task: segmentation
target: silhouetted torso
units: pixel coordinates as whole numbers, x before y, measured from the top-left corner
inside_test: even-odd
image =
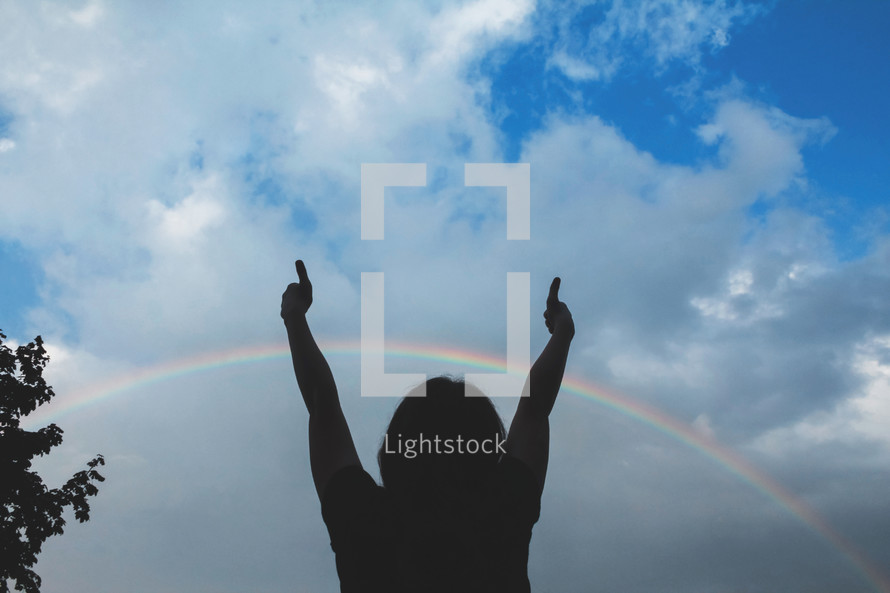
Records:
[[[328,528],[343,593],[430,593],[447,592],[524,593],[530,590],[527,574],[528,553],[532,527],[540,514],[540,492],[532,473],[523,463],[509,456],[504,456],[478,492],[478,500],[472,505],[451,504],[433,494],[414,505],[398,501],[358,465],[347,466],[336,473],[327,485],[322,502],[322,516]]]

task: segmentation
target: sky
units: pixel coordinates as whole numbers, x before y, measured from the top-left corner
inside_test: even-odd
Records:
[[[363,465],[377,479],[375,454],[397,399],[360,397],[361,272],[385,272],[386,371],[437,374],[488,371],[505,359],[506,273],[530,273],[532,358],[547,341],[541,314],[551,278],[557,275],[577,326],[564,387],[551,416],[550,467],[528,561],[532,590],[541,592],[746,593],[890,592],[890,400],[890,213],[887,186],[890,3],[869,0],[675,1],[257,2],[77,2],[0,0],[0,327],[14,346],[43,335],[52,358],[46,373],[58,397],[27,420],[33,429],[55,421],[65,430],[65,442],[36,465],[49,486],[57,486],[99,452],[108,461],[90,521],[47,541],[36,568],[45,592],[338,592],[334,560],[308,469],[307,418],[286,353],[279,298],[302,258],[315,288],[309,324],[326,349]],[[504,189],[464,186],[464,164],[528,162],[530,173],[530,239],[507,241]],[[426,163],[427,185],[385,190],[385,240],[361,240],[361,164]],[[494,400],[508,422],[517,398]]]

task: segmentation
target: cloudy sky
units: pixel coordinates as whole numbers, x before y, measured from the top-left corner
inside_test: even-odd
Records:
[[[374,454],[396,399],[359,396],[360,273],[384,271],[386,340],[415,352],[445,347],[466,352],[466,365],[426,356],[389,355],[388,371],[476,373],[470,358],[505,357],[505,274],[530,272],[533,353],[546,341],[541,313],[550,279],[557,274],[578,328],[566,373],[584,389],[562,392],[552,415],[551,467],[528,563],[533,590],[544,592],[890,592],[877,567],[890,566],[890,215],[887,190],[890,3],[861,0],[752,2],[723,0],[382,2],[75,2],[0,0],[0,327],[15,344],[43,335],[53,356],[47,374],[59,396],[30,426],[57,421],[66,441],[38,466],[47,482],[56,486],[98,452],[109,462],[91,521],[48,541],[37,567],[46,592],[338,592],[334,561],[308,471],[307,417],[285,356],[278,306],[297,256],[305,260],[316,290],[310,324],[326,344],[363,464],[376,477]],[[507,242],[504,189],[464,187],[464,163],[529,162],[531,179],[531,240]],[[386,190],[385,241],[360,240],[361,163],[427,163],[427,186]],[[508,420],[517,400],[503,397],[496,402]]]

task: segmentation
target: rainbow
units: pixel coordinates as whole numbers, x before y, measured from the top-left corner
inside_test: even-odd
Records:
[[[753,487],[788,511],[810,530],[830,543],[875,590],[881,593],[890,593],[890,580],[876,568],[856,546],[836,531],[810,507],[777,482],[753,466],[741,456],[712,439],[696,431],[689,425],[654,407],[585,380],[567,376],[561,385],[564,391],[593,402],[640,422],[673,439],[688,445]],[[288,359],[290,355],[286,343],[238,348],[201,354],[188,358],[171,361],[140,369],[76,391],[64,399],[41,410],[31,421],[52,421],[80,409],[123,394],[128,391],[188,375],[238,365],[246,365],[275,360]],[[482,370],[505,372],[504,360],[486,354],[459,349],[413,344],[387,344],[387,356],[451,363]],[[327,356],[360,355],[358,342],[325,342],[320,345]]]

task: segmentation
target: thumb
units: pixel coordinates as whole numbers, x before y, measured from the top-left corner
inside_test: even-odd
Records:
[[[547,306],[549,307],[558,302],[558,292],[560,287],[561,281],[560,277],[555,277],[552,282],[547,300]]]
[[[301,260],[297,260],[295,263],[296,270],[300,283],[309,283],[308,275],[305,266],[304,262]]]

